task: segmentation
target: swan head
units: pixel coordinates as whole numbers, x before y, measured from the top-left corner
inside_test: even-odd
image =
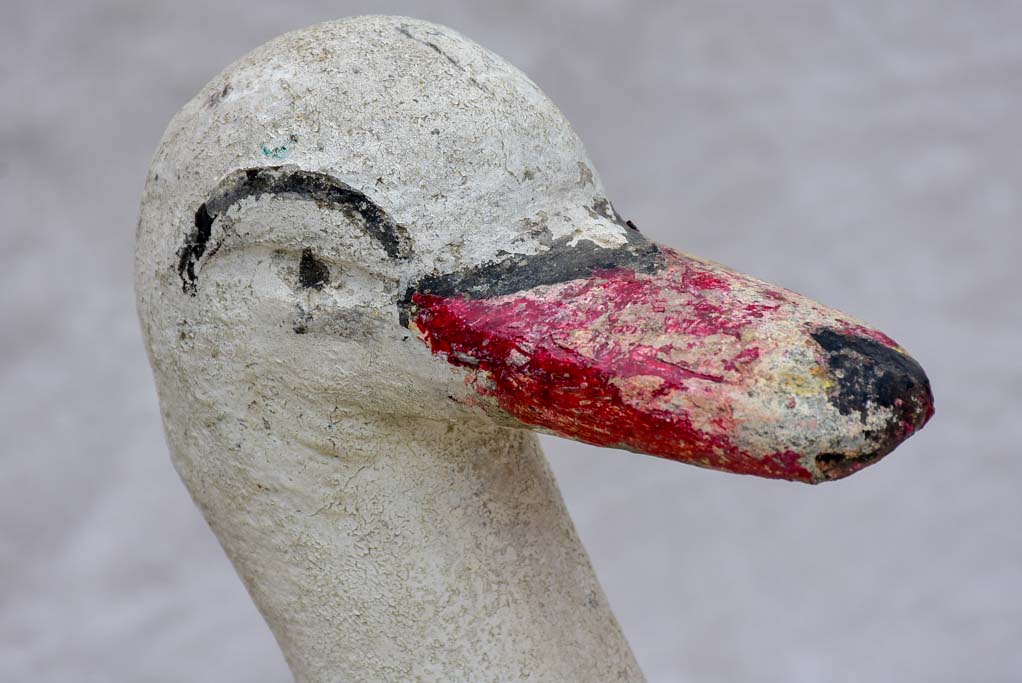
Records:
[[[400,17],[362,17],[319,25],[282,36],[244,57],[217,77],[172,120],[152,165],[140,215],[136,271],[140,313],[164,406],[200,406],[241,423],[256,404],[306,422],[305,439],[328,450],[331,416],[367,414],[393,419],[484,420],[738,473],[810,482],[842,478],[879,459],[925,424],[934,408],[924,370],[896,342],[865,324],[792,292],[650,241],[615,211],[579,139],[561,113],[526,76],[493,54],[446,27]]]

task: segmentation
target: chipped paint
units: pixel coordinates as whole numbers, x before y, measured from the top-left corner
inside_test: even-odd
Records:
[[[289,151],[287,145],[281,145],[271,146],[265,144],[261,146],[261,151],[264,157],[271,159],[280,160],[285,159],[289,156]]]

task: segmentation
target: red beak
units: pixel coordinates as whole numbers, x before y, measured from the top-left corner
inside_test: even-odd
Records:
[[[617,447],[725,471],[815,483],[846,476],[879,459],[926,423],[933,413],[933,401],[926,375],[915,361],[887,336],[799,295],[660,246],[660,263],[653,273],[622,267],[593,272],[591,276],[486,298],[416,292],[411,298],[413,320],[432,352],[465,369],[478,394],[495,399],[501,409],[525,424],[595,445]]]

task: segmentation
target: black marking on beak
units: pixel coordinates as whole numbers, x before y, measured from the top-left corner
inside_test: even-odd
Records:
[[[395,222],[386,212],[363,193],[327,174],[302,170],[289,166],[270,166],[235,171],[224,178],[195,213],[194,228],[178,251],[178,270],[184,293],[195,295],[197,277],[196,266],[206,252],[212,232],[212,226],[217,217],[242,199],[267,195],[314,201],[324,208],[342,211],[350,219],[358,219],[369,236],[380,244],[390,259],[407,259],[412,253],[411,242],[405,227]]]
[[[891,425],[891,436],[902,433],[902,421],[917,429],[930,417],[933,401],[929,381],[921,366],[912,358],[888,346],[867,337],[839,332],[828,328],[820,328],[809,333],[824,352],[828,371],[836,379],[837,388],[830,398],[832,404],[844,415],[857,411],[863,424],[867,420],[869,404],[891,409],[895,418]]]
[[[398,304],[399,319],[402,326],[407,327],[413,305],[412,298],[416,293],[447,297],[462,296],[472,299],[482,299],[501,296],[538,287],[591,277],[598,272],[626,268],[636,272],[653,273],[658,271],[662,261],[660,251],[655,243],[648,241],[636,231],[626,230],[627,244],[607,249],[587,240],[581,240],[573,246],[569,246],[570,238],[566,237],[555,240],[547,251],[532,255],[502,253],[497,259],[472,268],[452,273],[428,275],[411,284]]]

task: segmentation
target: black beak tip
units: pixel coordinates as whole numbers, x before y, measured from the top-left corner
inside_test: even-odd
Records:
[[[934,413],[934,401],[929,379],[919,363],[899,350],[867,336],[826,328],[820,328],[809,333],[822,350],[826,371],[835,381],[835,387],[830,396],[831,403],[844,415],[857,414],[865,426],[871,411],[886,408],[890,417],[881,431],[871,430],[868,434],[875,447],[868,453],[856,455],[826,453],[816,456],[817,467],[828,480],[846,476],[880,459],[911,435],[923,427]]]

